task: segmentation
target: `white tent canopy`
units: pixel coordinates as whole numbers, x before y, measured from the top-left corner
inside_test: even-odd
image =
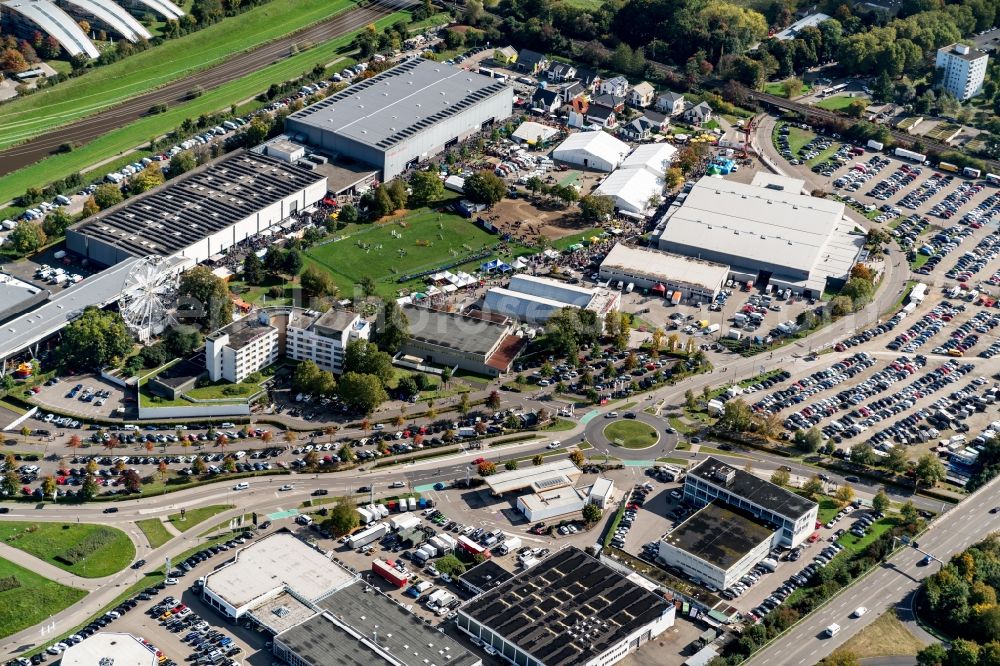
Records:
[[[631,150],[628,145],[607,133],[602,131],[588,131],[572,134],[555,149],[552,155],[554,159],[591,169],[610,172],[619,166]]]

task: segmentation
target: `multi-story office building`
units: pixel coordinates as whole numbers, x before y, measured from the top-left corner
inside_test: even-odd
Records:
[[[369,340],[371,332],[371,324],[355,313],[339,310],[332,310],[322,314],[308,311],[295,310],[290,314],[286,329],[285,348],[287,357],[299,361],[312,360],[321,368],[337,374],[342,373],[345,349],[350,341],[358,339]]]
[[[226,326],[206,338],[206,365],[211,381],[223,379],[235,383],[241,382],[248,376],[278,361],[280,350],[278,330],[268,322],[265,315],[251,315]]]
[[[955,43],[938,49],[936,59],[936,67],[940,72],[939,86],[949,92],[960,101],[964,101],[976,96],[981,90],[984,80],[988,59],[987,54],[960,43]]]

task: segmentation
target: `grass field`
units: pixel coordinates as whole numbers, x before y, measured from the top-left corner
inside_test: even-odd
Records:
[[[3,591],[0,591],[0,638],[9,636],[34,625],[42,622],[86,596],[87,591],[62,585],[6,560],[0,559],[0,580],[3,584]]]
[[[898,618],[895,609],[889,608],[870,625],[853,637],[840,650],[844,652],[850,652],[860,659],[890,656],[915,656],[924,646],[922,642],[916,638]]]
[[[0,147],[6,147],[79,118],[92,115],[137,95],[223,61],[232,55],[296,31],[352,6],[351,0],[273,0],[268,3],[180,38],[166,41],[159,46],[107,66],[96,68],[92,71],[34,95],[14,100],[0,107]]]
[[[371,225],[342,240],[310,248],[306,253],[307,261],[329,271],[344,294],[353,293],[353,286],[365,275],[375,278],[378,292],[385,296],[392,296],[404,285],[397,283],[397,277],[439,267],[490,247],[497,242],[497,237],[487,232],[473,222],[456,214],[421,208],[387,222]],[[393,232],[401,236],[394,238]]]
[[[175,128],[186,118],[228,109],[231,104],[250,98],[267,89],[271,83],[282,82],[299,76],[315,64],[332,62],[348,52],[355,32],[321,44],[301,53],[250,73],[242,78],[206,92],[195,100],[171,108],[165,113],[140,119],[68,153],[55,155],[0,178],[0,202],[11,200],[23,193],[30,186],[39,186],[76,172],[85,172],[94,164],[110,156],[132,149],[149,140]],[[408,16],[405,12],[397,12],[376,22],[377,27],[382,28]],[[338,69],[354,63],[348,58],[337,63]],[[107,169],[99,168],[97,173],[105,173]]]
[[[603,432],[613,445],[631,449],[644,449],[655,445],[660,437],[654,428],[640,421],[628,419],[624,419],[612,423],[605,427]]]
[[[834,95],[818,102],[814,105],[820,108],[832,111],[838,111],[846,108],[856,99],[865,99],[863,98],[856,98],[845,95]]]
[[[106,526],[91,524],[55,523],[3,522],[0,525],[0,539],[8,545],[19,549],[66,571],[82,577],[99,578],[118,572],[130,564],[136,555],[134,545],[123,531]]]
[[[784,97],[785,95],[785,86],[783,81],[778,81],[776,82],[770,82],[764,85],[764,92],[772,95]],[[807,84],[803,83],[797,96],[805,95],[813,89]]]
[[[232,505],[211,505],[188,510],[186,512],[185,519],[182,521],[180,513],[168,515],[168,519],[178,531],[184,532],[212,517],[233,508]]]
[[[153,518],[136,521],[137,525],[146,537],[152,549],[157,548],[171,539],[172,535],[164,526],[162,520],[158,518]]]

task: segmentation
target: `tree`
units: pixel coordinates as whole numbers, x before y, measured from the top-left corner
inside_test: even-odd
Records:
[[[666,186],[668,189],[672,190],[680,186],[684,181],[684,173],[679,167],[672,167],[667,169],[664,178]]]
[[[809,497],[813,497],[823,491],[823,482],[816,474],[803,484],[802,489],[804,494]]]
[[[127,469],[122,475],[122,481],[128,493],[132,494],[140,492],[142,485],[142,481],[140,476],[136,470],[132,469]]]
[[[260,285],[264,278],[264,267],[260,258],[256,253],[251,251],[244,259],[243,268],[243,278],[246,283],[250,285]],[[305,284],[303,279],[303,289],[305,289]]]
[[[578,467],[582,467],[585,462],[585,457],[583,453],[578,449],[574,449],[569,455],[569,459]]]
[[[100,487],[96,480],[95,476],[89,472],[86,476],[79,492],[82,497],[86,500],[91,500],[99,494]]]
[[[165,179],[163,174],[157,162],[153,162],[147,166],[140,172],[130,177],[129,187],[131,194],[136,195],[145,192],[164,183]]]
[[[436,569],[451,576],[458,576],[466,572],[466,566],[453,554],[448,554],[436,560],[434,564]]]
[[[376,342],[381,350],[389,354],[395,354],[409,336],[409,320],[395,300],[391,299],[384,303],[380,311],[378,320],[376,324],[377,331],[376,336]]]
[[[505,462],[504,466],[506,470],[511,471],[518,469],[518,462],[516,459],[512,459]]]
[[[51,475],[46,475],[42,480],[41,489],[42,487],[43,497],[47,498],[51,498],[55,495],[57,488],[57,483],[55,477]]]
[[[943,666],[947,663],[948,657],[947,650],[942,644],[935,642],[920,650],[916,655],[916,659],[918,666]]]
[[[770,482],[780,486],[787,486],[790,481],[790,474],[786,469],[779,468],[773,472]]]
[[[739,433],[747,432],[752,426],[754,421],[752,411],[749,405],[742,399],[736,398],[725,403],[722,414],[718,420],[717,426],[728,431]]]
[[[285,273],[293,278],[298,275],[301,271],[304,263],[300,252],[296,250],[289,250],[285,255],[283,265],[283,269]]]
[[[395,374],[392,364],[392,358],[385,352],[378,349],[376,345],[365,340],[359,339],[349,342],[345,350],[344,363],[345,372],[353,372],[363,374],[375,375],[384,385],[388,384],[393,378]]]
[[[443,181],[438,176],[436,172],[426,171],[414,171],[410,178],[409,183],[411,193],[409,197],[413,206],[423,206],[442,197],[444,193]]]
[[[183,151],[171,157],[169,164],[169,171],[172,177],[179,175],[194,169],[197,165],[197,160],[191,151]]]
[[[121,189],[116,185],[112,183],[105,183],[98,186],[93,194],[95,202],[101,210],[105,210],[123,201]]]
[[[602,222],[607,220],[614,212],[614,201],[611,197],[603,195],[586,195],[580,199],[579,205],[582,217],[589,222]]]
[[[786,98],[791,99],[800,95],[802,90],[802,80],[796,77],[791,77],[782,81],[782,92]]]
[[[343,536],[350,533],[358,527],[360,522],[360,517],[353,503],[347,497],[339,497],[322,525],[336,537]]]
[[[330,396],[336,391],[336,383],[331,373],[323,370],[312,360],[307,360],[299,363],[293,372],[291,385],[294,391],[314,396]]]
[[[890,500],[884,489],[885,488],[880,488],[872,500],[872,507],[876,512],[885,513],[888,509],[890,505]]]
[[[877,458],[873,451],[872,447],[868,443],[861,442],[851,447],[851,461],[861,465],[868,466],[874,464]]]
[[[467,416],[471,408],[470,402],[467,393],[462,393],[458,407],[459,412],[464,416]]]
[[[22,53],[16,49],[12,48],[8,48],[0,52],[0,70],[13,73],[19,73],[28,69],[28,64]]]
[[[79,369],[98,369],[107,365],[114,365],[132,349],[132,340],[121,316],[117,313],[100,310],[94,307],[89,307],[84,310],[83,314],[64,328],[59,347],[59,358],[64,366]]]
[[[837,502],[841,507],[846,506],[854,500],[855,495],[855,491],[850,485],[845,483],[837,488],[834,494],[834,496]]]
[[[860,661],[857,656],[852,652],[840,649],[819,662],[818,666],[860,666]]]
[[[379,377],[371,374],[363,374],[355,372],[346,372],[340,379],[338,387],[340,397],[350,407],[366,414],[371,414],[379,405],[387,400],[388,396]]]
[[[94,196],[90,196],[84,201],[82,212],[82,216],[86,218],[94,215],[101,211],[97,205],[93,197]]]
[[[35,252],[45,245],[47,241],[47,236],[43,229],[42,225],[35,223],[22,220],[8,236],[8,241],[19,255],[27,255]]]
[[[488,461],[484,461],[479,463],[477,467],[477,471],[479,475],[484,477],[489,476],[495,474],[497,470],[494,462]]]
[[[232,320],[233,306],[225,282],[206,266],[198,266],[183,273],[180,279],[178,291],[178,310],[182,317],[199,322],[204,330],[212,331],[216,330]]]
[[[505,182],[491,171],[484,170],[472,174],[465,179],[463,188],[467,198],[474,203],[480,203],[491,207],[503,199],[507,191],[507,186]]]
[[[359,217],[357,209],[353,204],[344,204],[340,209],[337,220],[346,224],[356,223],[358,221]]]
[[[302,273],[300,277],[300,282],[304,296],[308,298],[322,298],[336,295],[338,291],[338,287],[330,274],[322,269],[309,265]]]
[[[541,466],[544,462],[544,458],[541,454],[537,454],[532,457],[532,462],[533,466]]]
[[[894,445],[889,449],[887,458],[884,458],[884,463],[886,467],[895,472],[901,472],[906,469],[908,462],[908,455],[904,446]]]
[[[192,468],[196,475],[201,475],[205,474],[207,470],[207,466],[205,461],[202,456],[197,456],[194,461]]]
[[[932,487],[946,478],[946,471],[944,466],[938,458],[934,454],[927,453],[919,458],[915,469],[916,477],[918,484],[922,483],[928,487]]]
[[[42,224],[42,229],[48,237],[54,238],[64,235],[66,228],[73,222],[73,218],[62,208],[57,208],[46,216]]]
[[[589,502],[584,505],[582,512],[582,516],[585,522],[589,524],[597,523],[603,516],[603,510],[596,504],[592,502]]]
[[[488,408],[495,411],[499,409],[501,405],[501,397],[498,391],[494,390],[493,389],[487,398],[485,403]]]
[[[799,429],[794,433],[793,440],[797,448],[807,453],[813,453],[818,450],[823,441],[822,432],[815,426],[806,431]]]

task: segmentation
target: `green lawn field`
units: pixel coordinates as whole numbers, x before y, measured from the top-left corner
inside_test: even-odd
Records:
[[[188,510],[187,510],[182,521],[180,513],[171,514],[168,518],[175,528],[180,531],[184,532],[212,517],[233,508],[232,505],[212,505]]]
[[[107,66],[102,67],[38,93],[0,105],[0,148],[6,147],[82,117],[94,114],[113,106],[124,100],[224,61],[231,55],[273,40],[329,17],[353,5],[352,0],[273,0],[268,3],[185,36],[165,42],[159,46]]]
[[[857,98],[844,95],[836,95],[822,100],[816,103],[817,107],[832,111],[838,111],[846,108],[856,99],[860,99],[865,100],[865,98]]]
[[[644,423],[636,420],[624,419],[612,423],[605,427],[604,434],[614,445],[630,449],[644,449],[656,444],[659,436],[655,429]]]
[[[130,564],[135,557],[135,548],[128,536],[119,529],[94,524],[60,523],[0,522],[0,538],[5,544],[19,549],[66,571],[82,577],[99,578],[118,572]]]
[[[24,193],[27,187],[42,185],[76,172],[86,172],[90,166],[108,157],[134,148],[156,136],[177,127],[186,118],[227,109],[232,104],[252,97],[267,89],[270,84],[295,78],[317,63],[328,63],[343,57],[336,68],[343,68],[355,61],[345,56],[355,33],[351,33],[251,73],[242,78],[209,91],[193,101],[171,108],[165,113],[140,119],[101,137],[72,152],[53,156],[0,178],[0,201],[8,201]],[[380,20],[375,24],[381,28],[408,17],[407,13],[397,12]],[[108,170],[101,167],[97,172],[104,173]]]
[[[86,596],[85,590],[62,585],[6,560],[0,559],[0,638],[9,636],[34,625],[42,622]]]
[[[364,227],[342,240],[311,248],[306,253],[307,261],[329,271],[345,295],[352,293],[354,286],[365,274],[375,279],[380,295],[391,296],[403,285],[396,282],[399,276],[436,268],[494,245],[499,239],[471,221],[456,214],[421,208],[391,222]]]
[[[146,537],[150,544],[151,548],[157,548],[171,539],[172,535],[164,526],[161,518],[153,518],[136,521],[137,525]]]

